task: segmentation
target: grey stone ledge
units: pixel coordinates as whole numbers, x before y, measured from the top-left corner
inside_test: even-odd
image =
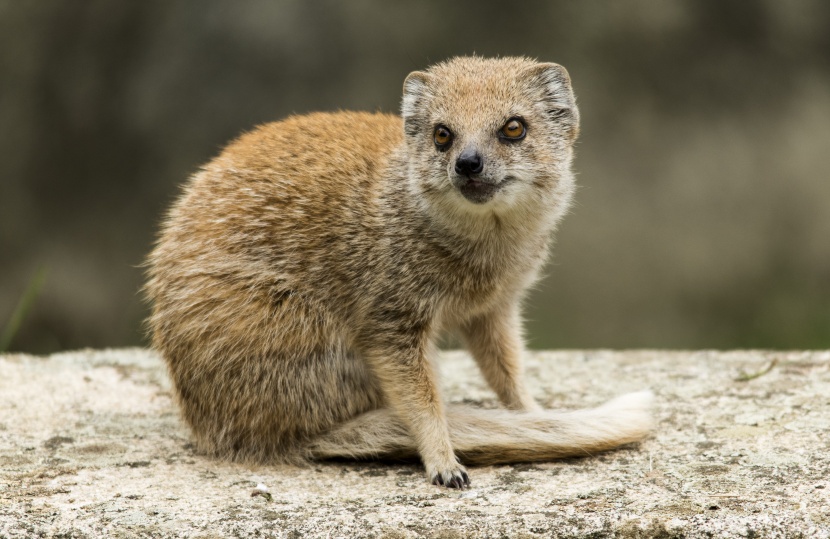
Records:
[[[460,493],[428,485],[418,464],[325,462],[304,468],[281,466],[254,467],[216,461],[195,453],[177,413],[163,362],[150,351],[138,349],[65,352],[47,357],[0,355],[0,538],[21,537],[437,537],[634,537],[691,538],[830,537],[830,352],[710,351],[563,351],[528,353],[527,373],[533,393],[548,408],[591,407],[618,394],[650,387],[656,396],[657,431],[644,442],[612,452],[548,463],[472,468],[473,489]],[[440,362],[447,399],[489,407],[497,405],[470,359],[462,352],[444,352]],[[259,483],[268,487],[272,500],[251,494]],[[746,373],[762,373],[774,361],[770,371],[748,380],[740,378]]]

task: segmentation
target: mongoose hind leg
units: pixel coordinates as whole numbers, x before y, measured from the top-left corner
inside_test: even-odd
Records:
[[[297,295],[281,294],[275,302],[274,296],[228,291],[216,286],[214,294],[222,294],[222,302],[204,302],[172,317],[180,324],[159,326],[158,335],[164,334],[157,345],[167,359],[184,417],[192,429],[197,446],[203,452],[235,460],[258,462],[295,461],[301,459],[304,444],[319,433],[381,405],[382,399],[376,383],[363,362],[348,350],[331,317]],[[168,304],[157,300],[157,307],[162,309]],[[175,302],[170,307],[178,307],[183,302]]]

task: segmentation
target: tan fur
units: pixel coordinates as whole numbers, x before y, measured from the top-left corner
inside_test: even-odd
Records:
[[[642,438],[649,431],[648,395],[635,395],[594,410],[558,414],[540,409],[522,384],[520,301],[546,258],[552,234],[573,196],[572,146],[578,132],[578,114],[567,73],[562,67],[518,58],[457,58],[409,76],[404,85],[403,116],[359,113],[312,114],[265,125],[239,138],[191,179],[165,221],[157,247],[150,256],[147,292],[154,306],[149,322],[154,345],[167,360],[182,410],[201,450],[221,457],[262,462],[338,456],[369,457],[418,453],[432,482],[462,488],[469,480],[456,455],[469,464],[546,459],[601,450]],[[459,332],[507,411],[484,411],[444,406],[432,366],[436,336],[444,329]],[[458,174],[454,168],[463,151],[476,151],[484,163],[479,174]],[[511,117],[523,118],[528,128],[524,140],[500,140],[499,130]],[[435,146],[433,131],[440,123],[456,136],[444,152]]]

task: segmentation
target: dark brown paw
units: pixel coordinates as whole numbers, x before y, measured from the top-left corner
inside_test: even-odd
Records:
[[[456,470],[449,472],[437,473],[432,477],[431,482],[434,485],[440,485],[445,486],[448,488],[455,488],[462,489],[470,487],[470,480],[466,471],[462,470]]]

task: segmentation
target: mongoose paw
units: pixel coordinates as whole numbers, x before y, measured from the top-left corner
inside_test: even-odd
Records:
[[[470,487],[470,480],[466,471],[463,468],[454,470],[435,473],[432,477],[431,482],[434,485],[440,485],[445,486],[448,488],[455,488],[462,489]]]

